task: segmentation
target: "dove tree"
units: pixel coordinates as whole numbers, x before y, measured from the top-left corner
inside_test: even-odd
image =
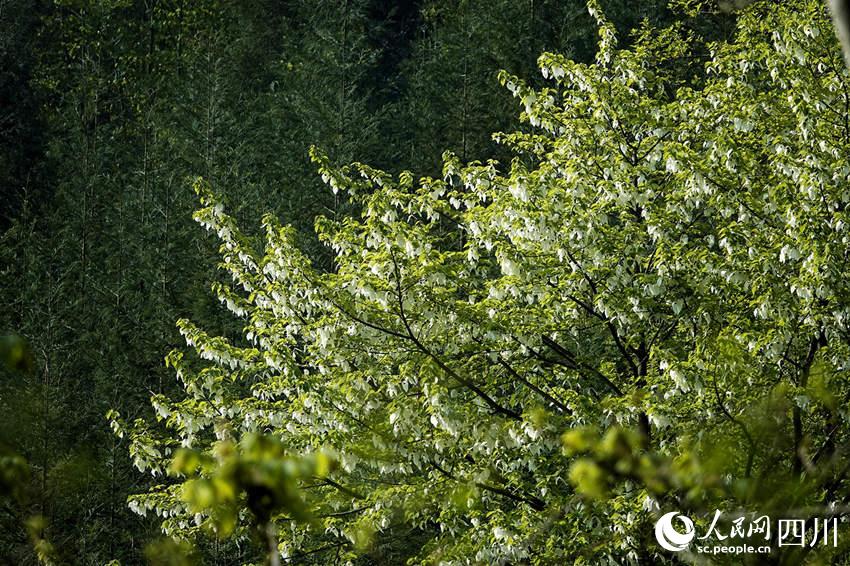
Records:
[[[184,319],[178,324],[189,348],[172,352],[167,360],[186,390],[183,398],[152,397],[159,422],[125,423],[114,413],[113,428],[129,437],[136,467],[162,479],[162,485],[130,499],[133,510],[160,515],[165,533],[189,539],[222,527],[213,513],[218,498],[234,503],[233,489],[212,485],[198,506],[196,470],[169,466],[178,449],[190,449],[213,463],[222,448],[259,433],[272,436],[292,455],[322,454],[335,464],[299,475],[298,514],[279,507],[273,517],[280,556],[305,561],[400,559],[416,563],[620,563],[671,559],[653,540],[651,526],[662,506],[779,505],[777,483],[809,478],[792,505],[828,505],[846,498],[847,387],[841,382],[848,354],[848,183],[850,148],[848,75],[824,5],[811,0],[754,3],[741,12],[734,41],[704,45],[685,25],[638,29],[634,45],[624,50],[594,0],[588,4],[599,27],[599,53],[590,65],[545,53],[538,62],[549,87],[533,90],[521,78],[502,73],[500,81],[520,102],[528,131],[494,136],[516,155],[510,164],[462,161],[446,153],[442,178],[394,177],[362,163],[338,167],[317,149],[311,155],[330,190],[345,196],[360,215],[316,221],[316,233],[334,253],[333,269],[321,270],[298,248],[294,230],[266,215],[260,238],[243,234],[205,181],[194,184],[202,202],[195,219],[221,240],[221,267],[230,279],[214,284],[215,293],[245,328],[239,337],[214,336]],[[227,530],[246,537],[252,519],[246,502]],[[720,444],[724,457],[716,474],[699,460]],[[596,440],[586,430],[609,431]]]

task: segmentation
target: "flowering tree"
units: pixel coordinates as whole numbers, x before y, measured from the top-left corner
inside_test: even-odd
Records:
[[[296,245],[294,230],[266,216],[262,250],[240,230],[204,181],[195,183],[202,205],[195,218],[221,239],[222,267],[233,280],[214,289],[245,328],[238,341],[210,335],[186,320],[178,323],[193,356],[176,350],[167,357],[187,391],[184,399],[152,398],[161,425],[113,420],[117,432],[129,435],[136,466],[162,478],[178,447],[191,448],[199,458],[172,468],[173,481],[131,499],[134,510],[161,514],[165,532],[187,538],[205,527],[246,532],[252,507],[213,473],[222,453],[257,433],[272,435],[288,454],[318,454],[335,465],[293,465],[287,477],[301,485],[295,507],[283,505],[266,514],[283,557],[352,559],[360,553],[380,558],[394,539],[406,541],[404,558],[423,563],[613,563],[670,558],[653,542],[651,525],[664,505],[696,509],[717,505],[826,506],[846,499],[846,372],[850,318],[847,220],[850,143],[848,76],[825,9],[818,1],[798,0],[784,3],[754,2],[740,15],[736,41],[704,46],[683,27],[638,30],[635,46],[618,50],[613,29],[590,1],[600,32],[599,52],[591,65],[544,53],[539,65],[550,86],[536,91],[507,73],[500,80],[520,101],[532,132],[496,136],[517,155],[509,167],[493,162],[464,164],[447,153],[442,179],[392,176],[363,164],[335,167],[317,150],[312,154],[324,181],[363,212],[359,218],[316,220],[317,235],[335,252],[332,272],[318,271]],[[222,501],[236,504],[229,527],[214,519]]]

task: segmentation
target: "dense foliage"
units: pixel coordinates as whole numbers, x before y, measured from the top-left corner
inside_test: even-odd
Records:
[[[198,238],[190,217],[195,203],[189,179],[200,174],[232,203],[228,210],[253,232],[263,211],[282,216],[298,230],[297,240],[321,272],[333,267],[332,256],[312,232],[313,219],[319,212],[340,220],[354,209],[324,188],[307,153],[311,143],[321,147],[335,163],[360,159],[395,173],[408,166],[423,174],[439,175],[441,152],[449,148],[465,159],[509,156],[507,148],[491,141],[491,131],[519,128],[512,103],[495,78],[500,68],[530,76],[537,56],[548,49],[586,62],[593,58],[595,27],[582,0],[465,1],[427,0],[405,3],[381,0],[250,2],[227,0],[0,0],[0,333],[24,337],[33,355],[27,370],[0,368],[0,454],[8,454],[18,486],[15,497],[0,499],[0,562],[32,564],[48,542],[57,563],[137,563],[145,559],[145,547],[160,535],[157,521],[140,517],[127,509],[127,495],[145,491],[152,481],[132,468],[125,441],[112,434],[103,414],[116,408],[126,420],[154,419],[148,399],[152,393],[179,398],[179,385],[161,358],[182,341],[173,321],[187,316],[212,333],[238,339],[240,328],[207,291],[214,272],[215,246]],[[603,8],[624,32],[648,17],[653,22],[672,17],[659,0],[607,0]],[[249,546],[209,540],[198,545],[199,560],[212,563],[249,561],[263,553],[265,541]],[[153,562],[174,552],[168,540],[147,552]],[[703,15],[692,20],[697,27],[712,19]]]
[[[130,500],[135,511],[160,515],[165,533],[199,542],[214,533],[246,541],[260,525],[287,559],[322,562],[354,560],[382,563],[657,563],[674,558],[652,542],[652,526],[660,509],[811,509],[822,514],[847,504],[847,360],[850,343],[847,255],[850,79],[823,3],[809,0],[753,3],[740,14],[734,40],[706,44],[691,25],[641,26],[635,44],[618,48],[616,31],[595,2],[589,4],[600,34],[597,54],[591,63],[546,53],[538,61],[546,86],[535,87],[505,72],[499,80],[521,103],[529,130],[495,136],[514,156],[510,163],[465,161],[447,152],[439,177],[393,175],[360,163],[340,167],[318,148],[312,158],[332,193],[345,195],[353,214],[318,218],[318,239],[334,252],[328,269],[301,250],[296,230],[267,214],[258,239],[241,231],[212,184],[195,182],[202,206],[194,218],[221,239],[221,266],[231,279],[214,284],[215,293],[244,327],[241,335],[220,336],[184,319],[178,324],[190,350],[175,350],[167,357],[186,393],[152,396],[158,422],[113,418],[115,430],[129,438],[134,463],[162,483]],[[269,494],[256,505],[264,484],[221,482],[221,468],[238,464],[266,471],[274,463],[255,456],[258,433],[294,462],[298,455],[334,464],[290,466],[302,490],[289,504]],[[845,547],[780,549],[775,561],[841,561]]]

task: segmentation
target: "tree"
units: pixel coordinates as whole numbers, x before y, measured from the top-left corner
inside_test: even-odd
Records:
[[[244,323],[244,336],[235,341],[211,335],[185,319],[178,324],[191,352],[174,351],[167,359],[187,391],[183,399],[152,398],[160,423],[113,424],[130,438],[136,466],[164,478],[173,451],[182,444],[204,453],[257,431],[271,433],[292,455],[334,449],[340,467],[301,486],[314,520],[297,526],[285,513],[276,517],[283,557],[380,557],[386,542],[401,536],[413,561],[556,563],[670,559],[649,538],[658,506],[762,505],[824,508],[847,497],[846,419],[837,407],[849,392],[841,380],[848,348],[846,247],[848,78],[824,5],[808,0],[787,3],[755,2],[741,13],[734,42],[712,44],[703,80],[695,89],[675,64],[703,48],[685,25],[642,29],[634,46],[618,50],[613,27],[591,1],[601,40],[592,64],[545,53],[538,62],[550,86],[536,90],[505,72],[500,81],[520,100],[533,132],[497,136],[517,155],[507,170],[495,162],[465,164],[447,153],[441,178],[392,177],[363,163],[337,168],[319,150],[312,153],[325,182],[363,211],[359,218],[318,219],[316,233],[335,253],[333,272],[318,271],[297,247],[294,231],[265,216],[263,251],[254,248],[204,181],[195,183],[202,205],[195,218],[221,239],[222,265],[234,283],[215,286],[218,297]],[[190,537],[212,523],[185,507],[180,476],[131,500],[136,511],[163,514],[165,532]]]
[[[496,98],[497,86],[491,79],[515,40],[523,47],[513,69],[532,62],[539,32],[561,37],[546,24],[558,10],[554,3],[533,3],[503,12],[478,4],[462,10],[445,9],[438,22],[447,32],[452,58],[439,62],[425,49],[429,64],[406,65],[425,8],[417,2],[400,9],[395,2],[321,1],[240,3],[227,1],[166,3],[119,0],[56,1],[8,0],[0,3],[0,56],[3,60],[0,176],[4,196],[0,240],[3,332],[20,332],[34,348],[35,368],[25,376],[0,382],[0,421],[10,448],[30,462],[28,514],[40,514],[59,561],[138,561],[155,524],[127,512],[126,493],[146,490],[151,478],[135,476],[119,439],[110,434],[102,415],[112,406],[131,420],[151,417],[151,409],[143,400],[152,392],[174,396],[176,386],[161,362],[162,354],[181,340],[172,320],[189,314],[209,332],[238,338],[240,327],[203,290],[213,271],[214,246],[200,245],[191,236],[192,191],[184,179],[199,173],[218,188],[242,226],[257,226],[262,210],[269,209],[292,220],[307,251],[322,269],[333,267],[310,229],[316,213],[332,211],[341,219],[349,212],[344,199],[325,190],[308,157],[310,143],[323,147],[335,162],[357,158],[395,169],[406,116],[393,111],[414,67],[416,85],[434,83],[455,66],[461,30],[477,32],[463,43],[476,48],[474,84],[486,85],[487,97],[470,89],[470,98],[494,124],[502,124],[509,97]],[[17,515],[2,515],[0,554],[22,563],[36,560]],[[210,561],[250,561],[249,551],[213,540],[204,557]],[[484,60],[486,49],[474,45],[487,25],[499,28],[499,60]],[[490,128],[475,111],[464,118],[481,148],[486,146]],[[419,139],[417,159],[433,168],[443,144]],[[433,123],[454,111],[451,99],[426,105]],[[415,95],[423,97],[441,93],[432,87]]]

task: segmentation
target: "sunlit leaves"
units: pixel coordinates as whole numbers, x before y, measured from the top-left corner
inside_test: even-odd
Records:
[[[159,472],[177,444],[194,450],[178,456],[177,469],[193,478],[133,499],[138,508],[166,515],[166,530],[192,532],[192,522],[210,521],[223,533],[252,522],[277,524],[284,555],[331,547],[350,557],[374,551],[401,530],[428,535],[409,554],[415,563],[636,561],[634,542],[665,496],[696,509],[710,502],[765,498],[750,480],[759,469],[779,494],[784,477],[814,466],[813,444],[835,456],[818,481],[837,471],[836,433],[845,421],[839,409],[848,329],[845,223],[848,132],[828,109],[844,105],[846,73],[831,35],[813,32],[827,25],[826,14],[811,1],[790,7],[756,3],[741,15],[738,40],[716,45],[700,79],[689,85],[676,66],[695,53],[693,34],[683,26],[641,30],[636,46],[622,50],[595,3],[590,6],[601,28],[599,57],[591,65],[544,53],[539,62],[550,86],[534,90],[518,77],[499,75],[535,131],[496,136],[517,154],[511,164],[470,163],[447,153],[441,179],[393,176],[361,163],[338,167],[317,148],[310,153],[326,185],[355,204],[360,216],[317,220],[317,236],[335,253],[332,270],[320,270],[297,248],[292,230],[266,216],[262,250],[238,228],[212,190],[196,182],[202,205],[195,218],[221,240],[222,265],[234,285],[217,285],[214,292],[244,324],[244,337],[225,340],[182,320],[179,326],[193,354],[175,352],[168,357],[189,395],[181,402],[155,396],[152,402],[167,432],[160,437],[142,422],[132,429],[136,465]],[[319,472],[294,456],[317,453],[323,446],[334,450],[336,466]],[[762,447],[765,422],[776,422],[779,432]],[[803,499],[815,492],[794,478]],[[253,456],[265,434],[276,439]]]

